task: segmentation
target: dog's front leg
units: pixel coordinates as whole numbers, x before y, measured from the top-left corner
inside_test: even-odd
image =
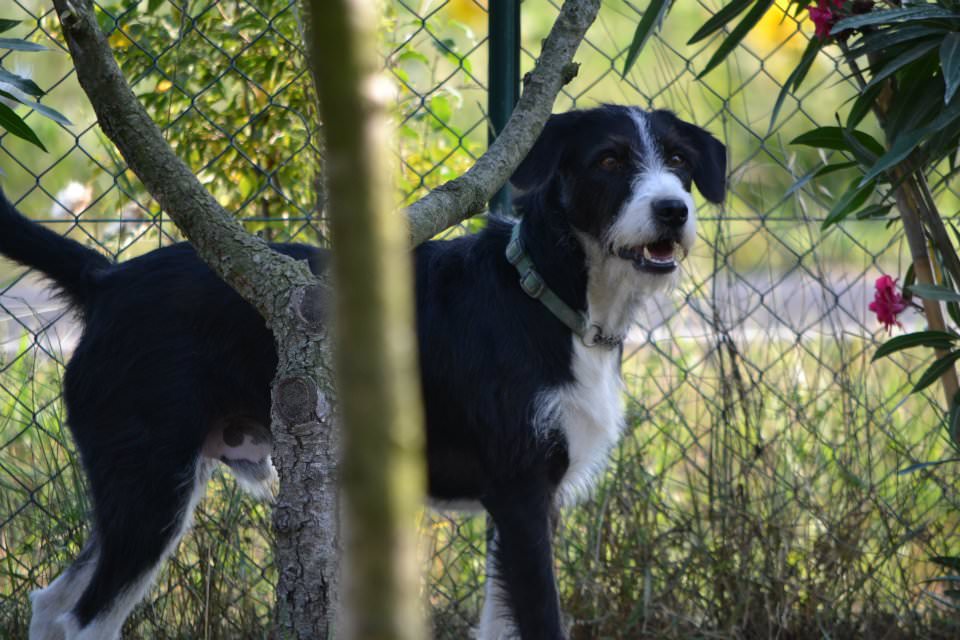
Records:
[[[485,604],[480,633],[481,640],[504,640],[511,638],[509,629],[515,628],[521,640],[563,640],[558,596],[553,567],[550,515],[552,507],[552,491],[532,489],[530,484],[519,479],[511,488],[511,492],[489,498],[484,503],[494,522],[497,531],[491,540],[493,563],[488,563],[488,578],[496,581],[487,587],[487,598],[493,600]],[[502,619],[492,619],[503,611],[505,604],[514,624],[505,624]]]

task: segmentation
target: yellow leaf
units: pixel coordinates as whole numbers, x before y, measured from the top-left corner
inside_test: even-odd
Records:
[[[157,93],[164,93],[168,91],[172,86],[172,82],[167,79],[161,79],[157,84],[155,89]]]
[[[130,47],[134,43],[121,31],[117,29],[109,38],[109,44],[114,49],[124,50]]]
[[[807,15],[807,11],[802,11],[800,15],[796,18],[787,12],[787,3],[781,0],[773,5],[750,32],[747,38],[748,43],[759,50],[762,56],[784,48],[792,51],[801,52],[806,47],[807,39],[802,31]]]
[[[445,7],[452,18],[473,28],[480,28],[485,26],[488,13],[473,0],[451,0]]]

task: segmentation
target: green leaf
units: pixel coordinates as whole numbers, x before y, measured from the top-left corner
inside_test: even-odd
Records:
[[[929,137],[925,143],[925,153],[924,160],[927,167],[933,167],[942,159],[955,153],[960,146],[960,116]],[[956,174],[952,172],[944,174],[943,179],[947,183]]]
[[[871,79],[863,89],[865,91],[869,90],[876,86],[899,70],[934,50],[938,46],[937,42],[926,41],[916,45],[904,52],[897,55],[877,72],[875,71]]]
[[[845,31],[860,28],[867,26],[924,20],[938,19],[953,20],[960,20],[960,15],[934,4],[926,4],[921,6],[902,8],[880,11],[875,11],[846,18],[835,24],[830,32],[833,37]]]
[[[885,127],[887,131],[895,132],[915,129],[927,123],[943,110],[943,94],[942,85],[935,79],[939,66],[939,60],[931,56],[923,59],[904,71],[898,78],[897,95],[910,96],[911,100],[895,100],[888,112]]]
[[[947,371],[952,368],[956,360],[960,359],[960,351],[953,351],[936,360],[922,375],[910,393],[916,393],[926,388],[935,382]]]
[[[868,170],[864,176],[864,180],[871,180],[883,172],[907,158],[916,148],[922,139],[929,135],[932,131],[928,126],[924,128],[903,133],[898,136],[890,151],[877,160],[877,162]]]
[[[153,14],[166,0],[149,0],[147,8],[147,14]]]
[[[802,176],[785,192],[784,197],[788,197],[792,195],[797,191],[807,185],[811,180],[845,169],[855,167],[859,164],[854,161],[829,164],[825,165]]]
[[[43,96],[45,92],[31,79],[22,77],[6,70],[0,67],[0,83],[5,83],[14,87],[23,93],[37,97]]]
[[[905,275],[903,284],[904,288],[909,288],[915,283],[916,279],[915,269],[913,264],[911,263],[907,270]]]
[[[928,25],[908,25],[864,34],[859,43],[848,51],[848,56],[854,58],[863,56],[872,53],[887,50],[894,46],[925,38],[942,38],[943,34],[948,32],[947,28]]]
[[[960,84],[960,33],[953,32],[946,35],[941,44],[939,52],[940,58],[940,62],[945,84],[944,103],[946,104],[950,102]]]
[[[960,393],[957,393],[954,398],[947,415],[947,431],[952,442],[956,444],[960,426],[960,405],[957,401],[957,397]]]
[[[883,205],[885,204],[874,204],[862,209],[855,214],[855,217],[859,220],[874,218],[881,218],[886,217],[889,212],[892,208],[891,204]]]
[[[691,45],[707,37],[723,27],[750,5],[755,0],[734,0],[726,4],[709,18],[693,35],[688,41],[686,45]]]
[[[948,314],[955,324],[960,325],[960,307],[957,303],[949,302],[946,305]]]
[[[0,33],[6,32],[22,22],[18,20],[0,19]]]
[[[856,161],[848,161],[844,162],[839,162],[825,165],[816,171],[813,177],[818,178],[842,170],[854,167],[858,164]]]
[[[841,221],[854,211],[862,206],[873,192],[876,184],[873,182],[858,187],[856,178],[849,186],[848,190],[834,206],[828,214],[822,224],[821,228],[825,229]]]
[[[821,148],[852,152],[847,139],[844,134],[846,130],[842,127],[836,126],[824,126],[809,131],[795,138],[790,144],[796,144]],[[853,135],[859,143],[878,156],[884,155],[884,146],[867,133],[859,130],[854,130],[846,132]]]
[[[910,131],[900,132],[892,143],[890,150],[883,154],[867,172],[863,178],[862,183],[872,180],[883,172],[907,158],[925,138],[943,129],[960,116],[960,102],[942,113],[927,126]]]
[[[796,90],[806,76],[822,46],[822,40],[819,38],[811,38],[798,63],[780,90],[777,100],[772,111],[769,128],[772,129],[786,96]]]
[[[925,299],[944,301],[960,301],[960,294],[947,287],[931,284],[914,284],[909,289],[913,294]]]
[[[45,51],[49,49],[42,45],[24,40],[20,39],[0,38],[0,49],[5,49],[23,51]]]
[[[671,4],[671,0],[651,0],[637,26],[624,63],[622,74],[624,78],[641,52],[643,47],[653,32],[662,22]]]
[[[848,115],[846,127],[851,129],[861,122],[864,117],[869,113],[875,103],[877,98],[883,87],[878,85],[867,90],[859,93]]]
[[[451,103],[447,95],[442,94],[438,94],[429,100],[429,110],[439,123],[447,123],[452,119],[453,109]]]
[[[736,26],[722,43],[701,72],[697,75],[698,79],[702,78],[725,59],[740,43],[747,34],[759,21],[774,3],[775,0],[758,0],[755,4],[741,21]]]
[[[882,145],[867,134],[863,135],[875,142],[869,148],[856,136],[852,133],[855,130],[842,127],[841,132],[851,152],[857,161],[865,167],[870,165],[875,162],[878,156],[882,154],[885,150]],[[876,153],[879,148],[880,153]]]
[[[953,462],[960,462],[960,458],[953,458],[944,460],[919,463],[916,463],[898,471],[897,475],[906,475],[922,469],[930,468]]]
[[[29,126],[7,105],[0,102],[0,126],[12,134],[34,144],[44,151],[48,151],[37,136]]]
[[[960,339],[955,335],[947,332],[928,330],[901,335],[890,339],[879,347],[873,357],[872,362],[896,352],[906,349],[920,346],[946,350],[952,347],[953,343]]]
[[[26,100],[18,100],[19,103],[34,110],[48,118],[65,126],[72,126],[72,122],[62,114],[52,108],[34,101]]]
[[[399,62],[404,62],[411,61],[420,63],[429,68],[430,64],[429,58],[421,52],[412,49],[408,49],[395,58]]]

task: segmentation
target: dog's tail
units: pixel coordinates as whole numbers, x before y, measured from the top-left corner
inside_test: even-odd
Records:
[[[88,307],[92,299],[97,274],[110,267],[111,263],[106,257],[75,241],[60,235],[28,219],[20,214],[0,189],[0,254],[28,267],[33,268],[48,276],[73,305],[82,308]]]

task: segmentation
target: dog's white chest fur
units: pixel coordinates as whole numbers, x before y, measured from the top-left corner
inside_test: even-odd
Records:
[[[538,400],[538,425],[541,429],[558,428],[564,433],[568,449],[569,465],[558,492],[562,504],[570,504],[586,496],[606,464],[610,450],[624,431],[623,393],[624,387],[620,373],[620,349],[585,346],[578,336],[573,336],[571,366],[574,382],[543,392]],[[581,235],[580,240],[587,257],[588,271],[587,299],[589,322],[598,325],[607,336],[624,336],[629,329],[641,300],[669,287],[674,278],[652,277],[638,273],[630,263],[608,255],[595,241]]]
[[[572,362],[573,382],[543,393],[540,399],[540,416],[553,428],[559,428],[565,436],[568,451],[569,465],[559,488],[559,496],[562,504],[570,504],[587,495],[595,480],[605,467],[610,449],[617,442],[624,427],[622,400],[623,386],[619,372],[619,351],[614,349],[587,348],[574,336]]]

